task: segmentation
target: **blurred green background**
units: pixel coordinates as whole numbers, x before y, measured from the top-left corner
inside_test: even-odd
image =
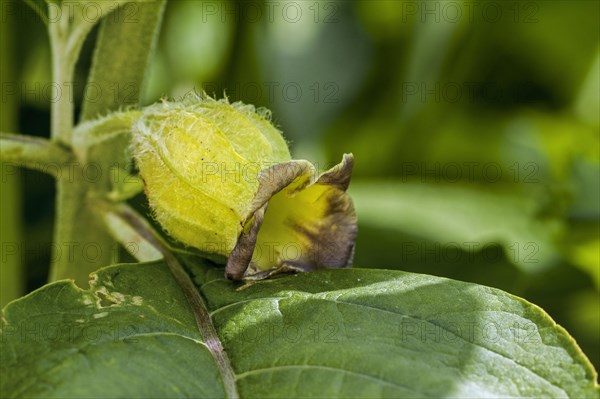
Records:
[[[372,1],[169,1],[144,97],[146,105],[168,95],[177,97],[194,88],[272,109],[274,120],[290,142],[294,156],[314,161],[323,169],[339,161],[343,152],[354,152],[356,164],[350,192],[357,208],[359,227],[355,267],[397,269],[448,277],[497,287],[538,304],[573,335],[596,368],[600,368],[600,164],[600,3],[596,1]],[[2,1],[2,130],[48,137],[51,70],[47,35],[35,14],[20,2]],[[3,280],[22,265],[26,273],[25,287],[3,283],[2,301],[36,288],[45,283],[49,264],[55,194],[53,181],[40,173],[2,168],[2,260]],[[86,44],[77,70],[76,103],[80,103],[96,35],[94,31]],[[136,198],[137,206],[144,210],[144,198]]]

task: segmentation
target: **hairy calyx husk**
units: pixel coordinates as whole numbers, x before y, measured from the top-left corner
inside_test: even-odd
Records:
[[[351,200],[346,192],[350,181],[353,159],[352,154],[345,154],[341,163],[319,176],[312,163],[302,160],[292,160],[287,145],[280,132],[270,122],[270,112],[248,105],[213,99],[205,95],[190,94],[179,102],[162,101],[145,109],[133,132],[133,151],[150,205],[157,220],[172,237],[203,252],[214,253],[228,257],[225,276],[232,279],[260,279],[277,272],[290,270],[309,271],[324,268],[350,267],[356,238],[356,218]]]

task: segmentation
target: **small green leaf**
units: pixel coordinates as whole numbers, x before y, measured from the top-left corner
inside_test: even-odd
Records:
[[[292,275],[242,286],[223,279],[221,269],[208,268],[188,259],[188,264],[211,311],[211,317],[236,374],[236,385],[241,397],[555,397],[598,398],[597,374],[570,336],[537,306],[496,289],[425,275],[383,270],[339,269]],[[5,307],[2,322],[2,383],[0,391],[3,397],[53,396],[120,397],[222,397],[224,393],[218,370],[195,327],[194,318],[184,298],[164,263],[117,265],[100,270],[88,290],[80,290],[65,280],[50,284]]]

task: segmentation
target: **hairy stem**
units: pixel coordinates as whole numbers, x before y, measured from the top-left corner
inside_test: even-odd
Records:
[[[68,177],[62,176],[57,181],[57,194],[53,252],[49,280],[53,281],[72,277],[79,286],[86,286],[89,273],[114,262],[116,258],[116,246],[109,234],[105,231],[102,223],[88,205],[89,196],[94,180],[89,174],[90,166],[76,161],[70,165]],[[56,101],[51,104],[51,140],[70,149],[73,142],[74,108],[73,99],[73,79],[76,61],[87,31],[79,31],[71,32],[71,21],[66,16],[50,22],[48,28],[52,53],[53,82],[60,91]],[[98,173],[105,174],[109,171],[100,169]]]
[[[49,174],[58,179],[62,176],[63,169],[73,161],[73,157],[71,153],[60,146],[47,139],[18,134],[13,134],[0,132],[0,153],[3,164],[4,172],[11,173],[10,167],[15,166],[24,167]]]
[[[59,21],[50,23],[49,28],[50,42],[52,53],[52,69],[53,83],[61,93],[57,93],[57,100],[51,103],[51,136],[53,140],[68,146],[71,144],[71,136],[74,120],[74,107],[72,101],[72,92],[73,74],[75,66],[76,57],[68,53],[68,29],[67,18],[60,18]]]
[[[74,278],[81,286],[86,284],[88,274],[116,260],[116,243],[105,229],[103,221],[90,207],[90,198],[107,194],[111,188],[109,176],[112,165],[119,161],[118,156],[124,152],[111,141],[92,149],[93,157],[88,158],[85,136],[86,130],[74,132],[73,78],[76,62],[83,44],[94,23],[70,18],[68,10],[63,10],[61,19],[48,21],[53,64],[53,77],[55,85],[60,90],[57,101],[52,103],[51,118],[51,136],[53,141],[70,148],[79,156],[69,179],[59,179],[57,183],[57,199],[53,262],[51,266],[50,281],[65,278]],[[122,12],[117,19],[104,18],[98,38],[89,83],[104,85],[104,94],[93,104],[84,100],[81,120],[86,121],[119,109],[127,103],[139,105],[139,90],[144,80],[146,68],[157,38],[166,0],[157,0],[140,5],[136,23],[130,23]],[[136,96],[109,96],[110,88],[116,84],[129,87],[130,82],[137,91]],[[114,5],[126,5],[126,0],[117,0]],[[105,15],[115,8],[107,6]],[[91,170],[96,176],[87,174]]]
[[[46,139],[14,134],[1,133],[0,138],[3,172],[8,175],[14,173],[16,166],[22,166],[50,174],[57,179],[57,217],[55,228],[52,263],[49,277],[50,281],[72,277],[81,287],[86,285],[90,273],[113,262],[116,254],[115,243],[105,230],[102,223],[88,206],[88,194],[96,176],[90,174],[90,170],[96,173],[95,169],[78,161],[71,152],[56,143]]]
[[[102,222],[89,206],[90,196],[84,168],[75,167],[72,179],[62,179],[57,182],[57,207],[53,250],[49,281],[54,281],[64,279],[74,279],[79,286],[84,287],[89,279],[89,274],[100,268],[115,262],[118,254],[116,243],[106,231]]]

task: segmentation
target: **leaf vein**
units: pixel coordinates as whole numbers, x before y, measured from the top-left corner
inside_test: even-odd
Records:
[[[236,379],[238,381],[251,375],[281,370],[306,369],[312,369],[332,371],[363,377],[381,383],[418,393],[423,396],[423,393],[415,390],[405,385],[399,384],[395,382],[382,379],[372,375],[360,372],[348,370],[336,367],[328,366],[304,364],[305,365],[291,365],[275,366],[251,370],[243,373],[237,374]]]

